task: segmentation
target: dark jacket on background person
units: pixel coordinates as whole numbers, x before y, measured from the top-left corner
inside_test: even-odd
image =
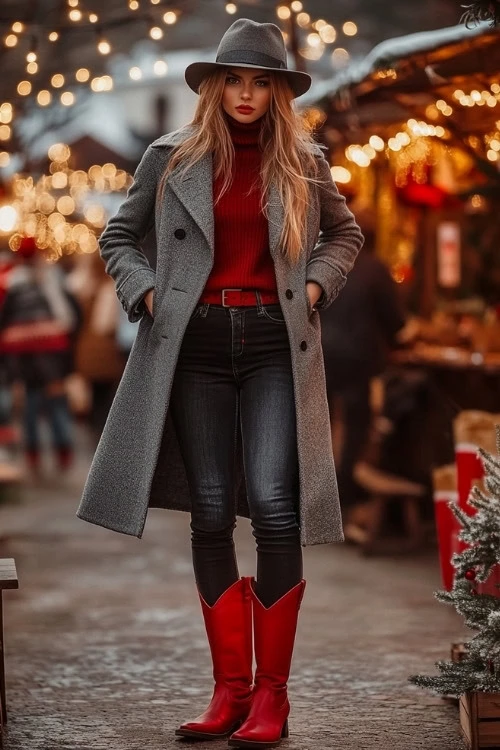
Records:
[[[334,386],[340,386],[357,378],[368,379],[382,372],[386,363],[387,350],[394,346],[396,333],[404,326],[405,318],[398,296],[397,288],[386,265],[368,250],[363,249],[358,256],[341,294],[330,307],[320,312],[322,331],[322,344],[328,381]]]

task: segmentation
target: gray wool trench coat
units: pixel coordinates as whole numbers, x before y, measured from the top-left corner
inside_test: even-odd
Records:
[[[189,125],[159,138],[147,148],[134,176],[134,182],[116,215],[111,218],[99,242],[107,273],[115,280],[117,295],[131,321],[140,321],[138,332],[93,459],[77,513],[79,518],[128,535],[142,536],[149,506],[190,511],[188,482],[173,423],[168,409],[170,392],[183,335],[201,295],[214,262],[214,224],[212,190],[212,155],[205,156],[182,177],[180,166],[169,176],[161,205],[156,204],[157,186],[173,147],[191,132]],[[269,189],[269,244],[274,264],[279,298],[289,335],[295,400],[299,467],[301,544],[306,545],[344,541],[332,448],[322,349],[319,311],[312,310],[306,291],[306,281],[317,281],[324,293],[318,307],[325,308],[331,304],[343,286],[363,241],[361,232],[334,183],[320,146],[312,147],[320,163],[320,176],[327,185],[313,188],[307,235],[300,262],[293,267],[280,251],[279,238],[285,214],[276,188]],[[237,448],[237,478],[234,489],[236,514],[249,516],[240,437]],[[138,245],[155,224],[157,239],[157,266],[154,272]],[[139,306],[146,291],[155,288],[152,317]]]

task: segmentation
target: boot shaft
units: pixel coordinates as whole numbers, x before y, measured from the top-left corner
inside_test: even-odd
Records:
[[[252,583],[250,586],[253,609],[254,639],[256,665],[255,684],[264,683],[273,684],[276,688],[286,686],[289,675],[296,633],[299,611],[305,588],[305,581],[302,580],[269,608],[264,607],[256,595]]]
[[[212,606],[208,605],[201,595],[199,594],[213,665],[213,673],[215,681],[222,678],[226,681],[230,681],[245,678],[252,683],[252,623],[251,596],[248,579],[242,577],[226,590]]]

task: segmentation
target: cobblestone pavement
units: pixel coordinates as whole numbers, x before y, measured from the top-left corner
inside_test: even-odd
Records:
[[[16,558],[21,589],[5,594],[5,617],[9,720],[3,750],[162,750],[190,744],[173,738],[175,726],[203,709],[211,692],[210,664],[190,562],[187,515],[157,510],[150,513],[143,541],[89,525],[74,516],[87,465],[83,458],[74,475],[58,484],[49,479],[26,490],[21,504],[1,507],[2,556]],[[432,593],[439,585],[437,561],[432,551],[411,559],[363,558],[347,544],[306,548],[305,553],[307,587],[301,613],[290,686],[292,709],[288,750],[336,749],[352,750],[461,750],[456,706],[407,684],[408,673],[433,671],[433,661],[446,655],[451,641],[463,635],[462,622],[452,610],[434,600]],[[253,574],[254,554],[248,523],[241,521],[238,530],[241,574]],[[228,746],[223,743],[196,743],[197,750]]]

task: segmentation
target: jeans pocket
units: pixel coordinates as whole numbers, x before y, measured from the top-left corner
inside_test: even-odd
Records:
[[[279,324],[285,324],[285,319],[281,307],[272,306],[270,310],[268,306],[263,305],[263,313],[266,318],[274,323]]]
[[[193,312],[190,317],[189,322],[199,317],[200,316],[203,309],[203,304],[198,304],[195,308]]]

